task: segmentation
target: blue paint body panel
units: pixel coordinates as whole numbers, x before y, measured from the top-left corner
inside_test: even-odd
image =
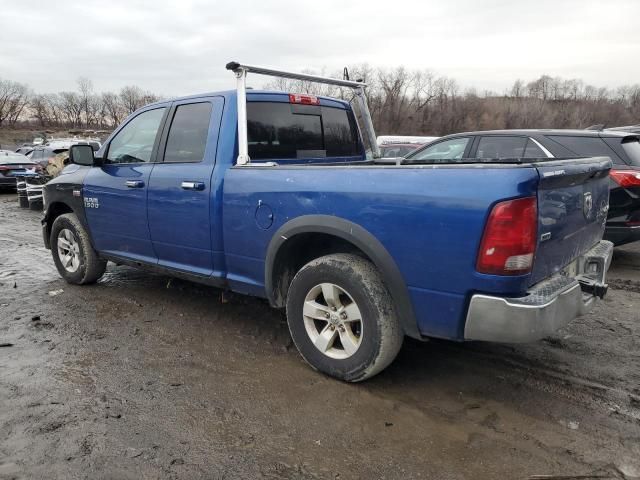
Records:
[[[405,168],[357,167],[281,166],[272,168],[234,167],[226,173],[224,191],[225,219],[223,228],[228,272],[240,271],[256,283],[264,281],[264,257],[274,231],[291,219],[310,214],[330,215],[345,219],[361,226],[379,240],[396,262],[411,293],[421,332],[426,335],[458,339],[461,326],[463,306],[469,293],[475,291],[517,295],[526,290],[530,280],[528,275],[516,277],[487,276],[474,273],[476,257],[487,214],[496,199],[496,191],[505,198],[535,195],[538,177],[536,168]],[[267,230],[260,229],[253,218],[258,202],[269,205],[274,213],[274,226]],[[433,308],[440,303],[444,308]]]
[[[478,165],[376,165],[366,162],[363,145],[358,156],[327,159],[282,160],[272,167],[256,165],[233,167],[238,152],[236,97],[233,91],[189,97],[162,104],[172,108],[180,104],[209,101],[213,106],[205,158],[201,163],[179,164],[161,163],[162,151],[158,152],[158,163],[94,167],[85,178],[84,196],[98,196],[101,207],[86,211],[93,242],[99,252],[136,259],[207,278],[220,280],[233,291],[267,297],[265,273],[267,252],[277,230],[293,220],[317,214],[355,223],[378,240],[399,271],[421,335],[462,340],[469,296],[477,292],[506,296],[521,296],[533,284],[560,269],[600,239],[603,231],[598,219],[582,216],[585,193],[590,192],[599,209],[606,203],[606,165],[587,160],[580,166],[562,166],[567,171],[554,180],[547,179],[554,166],[488,164]],[[483,275],[476,271],[475,264],[485,224],[492,207],[501,200],[539,195],[540,231],[552,231],[549,243],[539,245],[532,274],[516,276]],[[249,91],[247,100],[289,102],[288,95],[283,93]],[[184,191],[180,186],[183,181],[201,181],[205,187],[199,191]],[[346,102],[321,98],[321,105],[350,109]],[[141,179],[148,188],[126,189],[124,180]],[[603,171],[605,176],[588,176]]]

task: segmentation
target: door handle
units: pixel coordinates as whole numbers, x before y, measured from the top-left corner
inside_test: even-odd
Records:
[[[187,181],[183,181],[181,184],[181,188],[187,190],[196,190],[200,191],[204,190],[205,186],[204,182]]]
[[[144,187],[144,182],[140,180],[127,180],[125,183],[125,185],[129,188],[140,188]]]

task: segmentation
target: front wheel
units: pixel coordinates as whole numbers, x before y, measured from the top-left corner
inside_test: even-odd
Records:
[[[102,276],[106,268],[106,261],[100,259],[90,243],[89,236],[75,214],[63,214],[56,218],[52,226],[50,241],[53,259],[60,274],[69,284],[83,284],[94,283]]]
[[[404,335],[393,306],[391,297],[381,279],[379,273],[373,264],[357,255],[347,254],[334,254],[318,258],[308,263],[296,274],[289,288],[287,300],[287,320],[294,343],[305,360],[315,369],[334,377],[351,382],[363,381],[379,373],[393,361],[401,347]]]

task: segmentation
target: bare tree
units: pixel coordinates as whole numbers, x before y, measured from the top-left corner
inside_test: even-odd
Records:
[[[75,92],[60,92],[61,104],[61,110],[66,123],[74,127],[80,127],[82,123],[83,106],[81,97]]]
[[[121,103],[120,98],[117,94],[110,92],[106,92],[102,94],[102,103],[104,111],[104,119],[106,124],[115,128],[125,117],[126,113],[124,105]]]
[[[5,123],[11,125],[15,124],[29,102],[30,96],[29,88],[25,85],[17,82],[0,80],[0,127]]]

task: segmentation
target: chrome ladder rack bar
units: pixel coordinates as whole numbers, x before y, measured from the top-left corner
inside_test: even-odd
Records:
[[[365,83],[306,74],[283,71],[262,67],[245,65],[235,62],[230,62],[226,65],[226,69],[234,72],[237,79],[238,138],[239,146],[239,152],[236,165],[245,165],[250,164],[250,158],[248,154],[247,121],[246,98],[246,77],[248,72],[264,75],[300,80],[346,87],[354,89],[360,106],[364,130],[369,138],[374,158],[380,158],[380,152],[377,143],[374,129],[364,90],[368,86]]]

